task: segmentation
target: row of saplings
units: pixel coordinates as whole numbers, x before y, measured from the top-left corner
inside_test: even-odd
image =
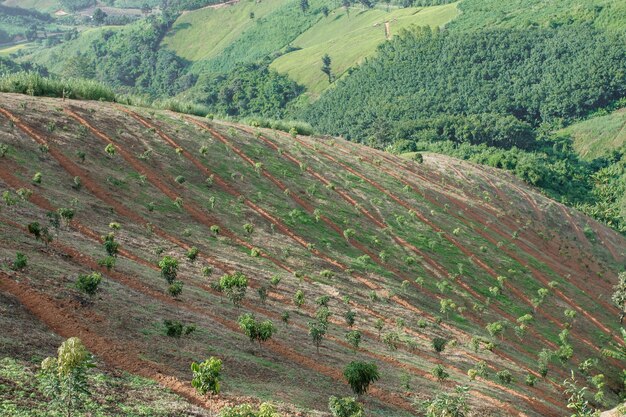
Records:
[[[74,412],[81,410],[86,399],[91,396],[88,370],[95,367],[94,359],[80,339],[76,337],[72,337],[63,342],[59,348],[57,357],[49,357],[43,360],[38,377],[43,394],[50,399],[50,411],[58,411],[70,417]],[[191,384],[200,395],[219,394],[222,376],[222,361],[214,356],[201,363],[192,362],[191,367],[192,376]],[[372,383],[379,379],[379,373],[376,365],[372,363],[353,361],[344,368],[344,376],[354,392],[358,396],[365,394]],[[242,404],[237,406],[224,408],[220,413],[220,417],[281,417],[271,403],[263,403],[257,408],[249,404]],[[334,417],[363,417],[363,406],[353,397],[346,397],[342,398],[331,396],[329,402],[329,407]]]
[[[73,337],[68,339],[59,347],[57,357],[48,357],[42,363],[38,377],[43,394],[50,398],[50,411],[55,409],[70,417],[76,411],[81,409],[85,400],[91,395],[88,370],[95,367],[93,358],[79,338]],[[364,417],[363,405],[358,400],[380,376],[376,364],[358,361],[352,361],[344,368],[343,375],[357,397],[341,397],[331,396],[329,400],[329,409],[334,417]],[[454,394],[440,393],[432,400],[421,403],[427,417],[465,417],[470,415],[468,400],[468,388],[458,386]],[[190,383],[200,395],[216,395],[220,392],[222,376],[222,360],[212,357],[202,363],[192,362],[191,367],[192,378]],[[585,388],[579,389],[573,377],[563,382],[569,397],[567,407],[573,411],[572,417],[590,417],[599,416],[599,412],[593,409],[585,398]],[[271,403],[262,403],[258,408],[246,403],[232,407],[225,407],[220,413],[220,417],[281,417]]]
[[[58,357],[44,360],[39,374],[44,393],[52,399],[52,406],[63,408],[68,416],[81,407],[83,397],[90,394],[86,370],[94,366],[92,357],[79,339],[74,337],[67,340],[59,347]],[[214,356],[203,362],[191,364],[192,377],[191,384],[200,395],[220,393],[222,361]],[[357,397],[366,393],[370,385],[380,378],[376,364],[352,360],[345,368],[343,375]],[[247,277],[241,273],[225,274],[221,279],[212,285],[213,289],[224,294],[238,307],[243,300],[247,287]],[[240,316],[238,322],[241,329],[251,341],[261,343],[270,339],[275,331],[274,324],[269,320],[259,321],[251,314],[247,313]],[[466,388],[462,388],[457,396],[438,396],[433,400],[426,403],[428,415],[437,416],[437,410],[450,409],[451,405],[462,415],[468,410]],[[220,417],[279,417],[273,405],[263,402],[257,409],[248,404],[225,408],[220,412]],[[364,412],[363,406],[356,398],[330,396],[329,408],[334,417],[362,417]],[[177,279],[178,259],[165,255],[158,263],[162,275],[169,285],[167,292],[174,297],[181,295],[183,284]],[[320,309],[316,315],[317,321],[310,323],[310,334],[318,349],[327,327],[330,314],[327,307],[328,297],[319,297]],[[113,268],[121,246],[115,239],[115,234],[111,232],[101,237],[106,256],[97,263],[108,269]],[[97,272],[79,275],[75,287],[90,296],[96,295],[103,276]],[[183,326],[179,321],[163,320],[167,336],[176,337],[192,333],[195,329],[194,325]],[[27,228],[39,240],[41,228],[38,223],[31,223]],[[293,301],[299,308],[304,302],[304,293],[299,290]],[[195,247],[187,251],[187,258],[193,262],[199,252]],[[345,318],[350,324],[354,323],[354,313],[350,311]],[[263,302],[267,291],[260,288],[259,294]],[[110,229],[119,230],[119,223],[110,223]],[[280,277],[273,277],[271,285],[278,285]],[[203,273],[208,276],[211,271],[204,267]],[[288,322],[288,316],[282,320]],[[358,340],[354,345],[358,349]],[[355,338],[352,331],[348,333]]]

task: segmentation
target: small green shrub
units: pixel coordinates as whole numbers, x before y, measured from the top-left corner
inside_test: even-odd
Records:
[[[98,265],[102,267],[104,267],[108,270],[109,270],[113,269],[116,263],[116,258],[112,256],[106,256],[98,261]]]
[[[27,257],[24,253],[17,251],[15,259],[11,265],[11,269],[18,271],[24,269],[27,265]]]
[[[197,259],[199,252],[198,248],[194,246],[194,247],[189,248],[189,249],[186,254],[187,259],[188,259],[192,262],[193,262]]]
[[[42,180],[42,176],[41,172],[36,172],[33,177],[32,179],[32,183],[35,184],[41,184]]]
[[[184,284],[181,280],[175,280],[168,286],[167,291],[169,295],[175,298],[179,296],[182,292]]]
[[[77,280],[75,284],[76,289],[80,290],[90,296],[94,296],[97,292],[102,279],[101,273],[94,272],[90,274],[83,274],[79,275]]]

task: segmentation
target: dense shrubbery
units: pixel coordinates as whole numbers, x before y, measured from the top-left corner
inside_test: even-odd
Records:
[[[61,97],[80,99],[114,101],[116,96],[111,89],[96,81],[72,79],[66,80],[55,78],[44,77],[34,72],[22,72],[14,74],[0,76],[0,92],[18,93],[36,96]]]
[[[230,116],[244,116],[257,115],[265,117],[280,118],[284,115],[287,104],[303,92],[303,87],[292,81],[287,77],[269,69],[268,64],[247,64],[237,66],[225,74],[207,74],[200,76],[197,85],[192,94],[194,101],[207,106],[212,113],[222,114]]]
[[[35,72],[41,75],[46,75],[48,74],[46,69],[42,67],[28,63],[17,63],[14,61],[7,58],[0,57],[0,76],[3,75],[21,72]]]

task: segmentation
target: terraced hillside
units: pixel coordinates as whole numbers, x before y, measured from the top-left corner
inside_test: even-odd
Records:
[[[60,337],[78,336],[106,366],[150,378],[208,410],[243,401],[269,400],[279,403],[284,414],[315,415],[326,410],[329,396],[351,394],[341,375],[344,365],[357,358],[377,363],[382,377],[363,398],[369,415],[388,416],[421,415],[414,404],[457,385],[470,386],[473,410],[480,416],[563,416],[566,412],[562,383],[573,369],[580,380],[602,373],[606,376],[606,406],[616,403],[623,364],[600,355],[603,347],[620,342],[618,313],[609,298],[626,259],[626,239],[616,232],[533,191],[508,174],[429,153],[421,164],[338,139],[304,137],[171,113],[106,104],[3,94],[0,98],[0,143],[8,147],[0,162],[0,185],[4,200],[0,214],[0,259],[7,259],[0,271],[1,309],[15,299]],[[223,392],[216,398],[197,398],[189,384],[189,363],[215,355],[224,361]],[[249,344],[236,321],[245,312],[273,321],[279,331],[263,345]],[[247,275],[250,287],[238,308],[213,288],[220,276],[237,271]],[[176,299],[168,295],[157,262],[166,254],[179,260],[183,292]],[[47,244],[35,240],[26,227],[34,221],[47,226],[50,211],[74,212],[53,231],[54,240]],[[322,300],[328,302],[331,323],[319,349],[310,339],[308,328]],[[99,295],[90,300],[73,289],[78,274],[100,271],[104,279]],[[100,237],[112,232],[122,246],[111,270],[98,265],[106,254]],[[164,318],[198,326],[195,332],[179,340],[163,335]],[[362,344],[354,351],[344,336],[354,328],[362,332]],[[8,268],[18,251],[27,256],[26,268]],[[430,372],[441,363],[450,377],[440,383]],[[598,362],[582,376],[578,366],[591,357]],[[7,333],[14,347],[30,334]],[[547,377],[541,378],[538,356],[547,357]],[[448,341],[441,353],[432,348],[435,337]],[[298,308],[293,300],[297,291],[304,293],[304,304]],[[349,310],[356,314],[353,328],[343,319]],[[16,352],[2,343],[0,355],[9,357]],[[533,387],[524,384],[532,375],[538,379]],[[479,371],[475,380],[467,377],[470,370]],[[559,355],[539,355],[543,349]]]

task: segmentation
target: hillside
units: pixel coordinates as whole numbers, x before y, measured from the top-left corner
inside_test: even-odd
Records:
[[[401,30],[412,25],[442,26],[457,15],[456,2],[442,6],[397,8],[385,9],[383,5],[368,9],[355,5],[347,10],[325,0],[310,1],[310,7],[305,13],[300,9],[297,1],[285,2],[271,0],[260,2],[238,2],[232,5],[185,12],[173,23],[172,28],[163,39],[163,47],[194,63],[191,71],[200,73],[204,71],[217,72],[231,69],[239,63],[251,63],[268,58],[272,68],[290,77],[313,93],[319,93],[328,87],[328,81],[320,70],[323,54],[329,54],[333,60],[333,71],[337,77],[375,52],[378,45]],[[389,34],[385,29],[385,22],[389,22]],[[211,42],[206,41],[206,35],[210,34]],[[327,12],[327,17],[320,11],[324,8]]]
[[[362,62],[365,58],[374,54],[378,46],[402,30],[413,25],[439,27],[449,22],[458,14],[457,3],[452,3],[447,5],[418,8],[413,7],[387,10],[381,8],[365,9],[354,7],[349,13],[343,8],[337,9],[298,37],[290,45],[297,50],[281,56],[272,62],[271,67],[280,73],[284,73],[307,89],[310,93],[319,93],[330,86],[327,77],[319,69],[324,55],[328,54],[332,60],[332,70],[335,78],[339,78],[350,68]]]
[[[413,404],[460,384],[470,386],[472,409],[480,416],[562,416],[566,411],[561,384],[573,369],[581,380],[601,373],[606,376],[605,405],[614,405],[621,387],[620,364],[599,354],[612,341],[620,344],[618,313],[608,300],[626,259],[626,239],[608,228],[535,192],[507,173],[428,153],[421,164],[338,139],[303,137],[171,113],[106,104],[2,94],[0,110],[0,143],[7,146],[0,165],[0,184],[4,201],[0,215],[0,290],[3,311],[18,299],[39,321],[64,338],[78,335],[103,364],[154,380],[199,405],[213,409],[227,403],[258,400],[278,402],[285,415],[296,415],[296,409],[326,411],[329,395],[350,395],[341,375],[343,366],[356,358],[377,363],[382,377],[363,398],[369,415],[391,416],[419,415]],[[191,392],[189,363],[215,355],[224,361],[223,391],[218,401],[199,399]],[[245,311],[273,321],[279,331],[264,345],[248,344],[236,321]],[[244,272],[250,285],[241,307],[236,308],[212,286],[223,273]],[[157,263],[165,254],[178,259],[183,291],[177,299],[168,296]],[[37,221],[43,226],[58,208],[74,209],[74,217],[51,228],[54,239],[48,246],[29,235],[27,225]],[[316,318],[316,300],[326,296],[332,317],[318,352],[308,333],[308,323]],[[73,288],[78,275],[101,271],[103,286],[96,298],[88,298]],[[97,265],[106,254],[100,237],[111,232],[122,246],[111,270]],[[195,332],[178,340],[164,336],[164,319],[197,325]],[[355,352],[345,340],[349,327],[343,316],[352,310],[363,341]],[[30,332],[10,333],[0,355],[17,360],[15,345],[27,342]],[[451,378],[439,384],[429,372],[441,363]],[[18,250],[27,256],[27,267],[9,269]],[[442,337],[448,344],[440,354],[433,349],[433,339]],[[599,359],[584,375],[577,369],[588,358]],[[292,302],[298,289],[304,293],[304,304],[299,308]],[[555,353],[544,362],[537,358],[543,348]],[[50,342],[44,342],[35,355],[49,354]],[[466,376],[470,369],[485,371],[473,381]],[[534,387],[524,384],[530,374],[538,377]],[[280,322],[285,311],[289,312],[288,325]],[[199,249],[197,257],[188,256],[192,247]],[[510,371],[511,383],[501,372]],[[547,378],[537,372],[545,366]]]

